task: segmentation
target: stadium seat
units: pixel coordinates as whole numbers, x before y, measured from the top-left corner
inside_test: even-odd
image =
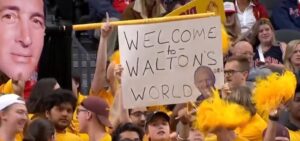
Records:
[[[276,30],[275,32],[275,36],[278,41],[281,41],[287,43],[292,40],[299,39],[300,39],[300,32],[298,31],[287,29],[282,29],[280,30]]]

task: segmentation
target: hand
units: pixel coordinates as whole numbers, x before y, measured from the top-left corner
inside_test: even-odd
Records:
[[[109,17],[107,12],[106,15],[106,23],[103,24],[101,28],[101,37],[99,38],[108,38],[110,35],[112,31],[112,27],[109,22]]]
[[[225,83],[222,88],[221,90],[221,94],[222,98],[224,98],[228,96],[232,93],[231,88],[229,84],[230,83]]]
[[[23,97],[24,93],[25,85],[25,81],[21,80],[12,80],[13,89],[14,93],[22,97]]]
[[[118,82],[121,82],[121,76],[123,71],[123,67],[120,65],[115,65],[114,72],[114,76],[116,80],[117,78]]]

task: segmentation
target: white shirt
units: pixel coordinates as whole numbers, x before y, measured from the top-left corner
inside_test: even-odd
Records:
[[[236,0],[235,3],[237,9],[237,13],[241,28],[241,33],[245,33],[246,32],[250,29],[251,29],[254,24],[255,24],[256,20],[256,19],[253,12],[253,7],[255,6],[251,1],[250,4],[245,8],[244,12],[241,12],[241,11],[238,6],[237,1],[239,0]]]

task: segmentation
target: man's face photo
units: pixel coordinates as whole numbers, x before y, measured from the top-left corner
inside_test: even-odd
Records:
[[[214,87],[215,83],[215,78],[214,74],[211,69],[205,66],[200,66],[200,67],[196,69],[194,76],[194,83],[199,91],[203,94],[208,91],[210,91],[211,88]]]
[[[0,70],[9,77],[16,80],[27,80],[31,75],[37,66],[41,53],[43,47],[45,26],[43,4],[43,0],[0,0],[0,14],[1,18],[0,23],[0,32],[1,30],[0,39]]]

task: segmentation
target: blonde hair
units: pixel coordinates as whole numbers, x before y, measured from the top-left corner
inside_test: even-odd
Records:
[[[252,29],[251,37],[250,41],[251,39],[251,45],[252,43],[253,47],[257,47],[260,43],[259,39],[258,38],[259,30],[260,26],[264,25],[268,25],[271,29],[273,33],[272,41],[272,45],[278,45],[278,43],[276,41],[274,30],[274,26],[273,28],[272,24],[269,19],[265,18],[262,18],[257,21],[256,22],[253,26]]]
[[[299,39],[297,40],[293,40],[289,42],[286,49],[285,56],[283,62],[284,60],[284,64],[286,68],[287,69],[293,72],[297,71],[296,70],[295,66],[292,64],[291,59],[291,58],[294,53],[294,51],[299,44],[300,44],[300,40]]]

